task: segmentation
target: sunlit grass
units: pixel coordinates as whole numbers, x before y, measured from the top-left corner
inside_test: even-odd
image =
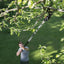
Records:
[[[64,36],[62,39],[61,37],[61,42],[63,42],[64,40]]]
[[[41,58],[40,51],[41,50],[37,50],[31,53],[31,54],[34,60],[39,60]]]

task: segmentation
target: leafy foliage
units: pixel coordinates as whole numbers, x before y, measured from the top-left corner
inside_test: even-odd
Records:
[[[62,0],[63,1],[57,0],[33,0],[35,1],[31,0],[27,1],[29,0],[14,0],[13,2],[12,0],[10,4],[9,2],[8,8],[6,8],[0,9],[0,14],[1,12],[0,16],[1,20],[0,25],[1,25],[0,29],[1,31],[3,27],[5,27],[9,29],[10,29],[11,33],[11,35],[15,32],[17,34],[21,32],[21,31],[32,30],[32,28],[37,20],[39,21],[37,25],[36,24],[36,28],[37,26],[40,22],[41,21],[45,18],[45,16],[49,15],[50,11],[49,13],[48,9],[52,10],[52,12],[57,11],[57,9],[64,9],[64,3],[63,5],[64,1]],[[43,12],[44,14],[44,10],[46,12],[42,18],[42,20],[38,19],[41,18],[38,16],[42,14]],[[13,30],[11,29],[13,26]],[[18,33],[16,32],[19,31]]]
[[[47,50],[46,52],[47,49],[46,46],[43,46],[39,45],[40,52],[41,56],[41,59],[42,63],[40,64],[63,64],[64,63],[63,60],[60,60],[60,57],[64,55],[64,51],[62,51],[58,50],[55,54],[55,52],[49,55],[46,54]]]
[[[4,24],[6,20],[7,27],[11,30],[12,26],[14,29],[17,29],[18,32],[18,29],[20,29],[20,31],[24,30],[24,29],[27,30],[27,29],[30,30],[32,26],[34,25],[35,21],[37,21],[37,18],[39,18],[39,15],[41,15],[42,14],[42,12],[44,13],[43,11],[46,11],[46,13],[43,18],[45,18],[45,15],[47,14],[48,16],[49,12],[47,11],[48,10],[48,7],[51,7],[52,12],[55,11],[56,9],[63,9],[64,7],[63,6],[64,4],[63,4],[64,1],[61,1],[59,0],[57,1],[57,0],[37,0],[37,1],[36,0],[34,1],[33,0],[30,0],[28,1],[28,0],[24,0],[22,1],[22,0],[19,0],[17,1],[17,0],[11,1],[11,3],[8,5],[8,8],[1,9],[1,14],[0,14],[0,17],[3,17],[4,19],[1,18],[2,20],[1,23],[5,27],[5,24]],[[33,20],[35,18],[36,20]],[[12,8],[14,8],[13,10]],[[55,10],[54,8],[56,8]],[[4,12],[2,12],[3,10]],[[1,26],[0,28],[2,28]],[[40,21],[40,18],[39,21]],[[36,17],[36,16],[38,16]],[[29,25],[29,24],[31,24]],[[54,8],[53,7],[54,7]],[[33,20],[33,21],[32,20]],[[14,31],[15,32],[15,31]]]

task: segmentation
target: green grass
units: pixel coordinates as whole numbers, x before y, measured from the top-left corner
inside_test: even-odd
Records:
[[[53,53],[57,52],[57,50],[63,50],[64,48],[64,30],[60,31],[61,26],[64,22],[64,19],[60,17],[58,16],[60,15],[54,14],[49,21],[44,24],[43,26],[37,33],[33,38],[29,44],[28,45],[30,49],[30,56],[29,54],[30,60],[30,64],[40,64],[41,60],[40,51],[38,49],[39,44],[47,46],[47,55],[49,55]],[[18,42],[19,38],[15,35],[14,36],[10,36],[10,34],[4,31],[2,32],[0,32],[0,64],[19,64],[20,62],[20,58],[16,56],[16,52],[18,49]],[[20,39],[21,37],[21,41],[23,41],[25,43],[31,35],[33,33],[29,32],[22,32],[21,35]],[[59,58],[63,60],[64,58],[64,56],[61,56],[63,57]]]

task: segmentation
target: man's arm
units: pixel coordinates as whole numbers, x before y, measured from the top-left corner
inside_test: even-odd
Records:
[[[19,56],[22,51],[21,49],[17,51],[16,56]]]

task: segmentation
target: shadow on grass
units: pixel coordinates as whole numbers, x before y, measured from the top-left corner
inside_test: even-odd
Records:
[[[59,17],[56,17],[52,18],[49,20],[50,21],[45,24],[44,25],[39,31],[34,38],[34,40],[36,43],[37,44],[47,45],[45,46],[53,45],[51,46],[55,49],[61,49],[62,47],[63,42],[61,42],[61,38],[63,38],[64,37],[63,33],[64,35],[64,29],[63,31],[59,31],[61,27],[62,21]]]

